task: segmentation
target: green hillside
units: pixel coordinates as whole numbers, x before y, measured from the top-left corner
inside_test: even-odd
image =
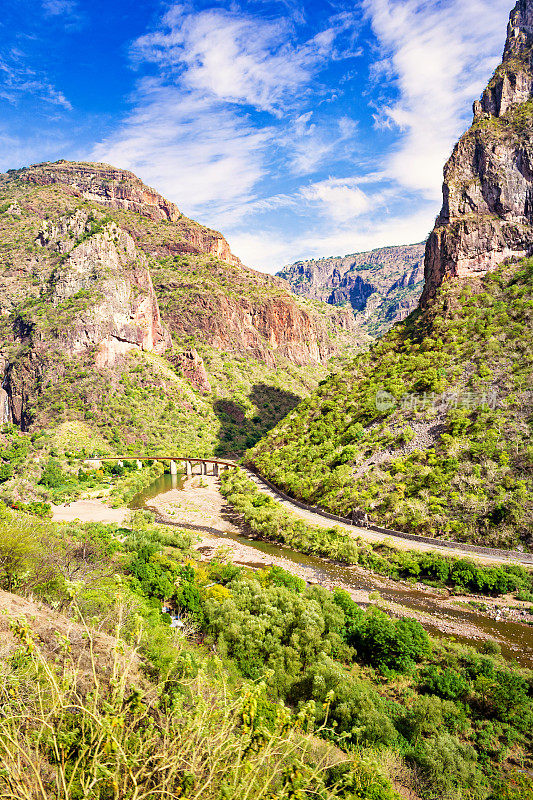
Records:
[[[507,547],[531,544],[533,514],[531,425],[533,404],[532,379],[533,260],[527,260],[489,273],[481,281],[445,282],[431,308],[414,312],[406,321],[395,326],[379,343],[320,384],[316,392],[298,406],[247,455],[247,459],[277,485],[294,496],[346,516],[359,509],[389,528]]]
[[[256,442],[319,383],[326,373],[328,359],[359,347],[342,314],[323,303],[294,299],[282,282],[242,266],[220,234],[195,223],[132,175],[104,165],[61,162],[12,172],[0,177],[0,368],[3,386],[0,399],[0,480],[3,496],[11,501],[50,500],[50,493],[39,481],[41,466],[49,457],[62,459],[62,469],[73,474],[79,469],[67,459],[108,450],[120,453],[185,453],[189,455],[239,455]],[[70,434],[65,451],[63,430],[78,431],[78,440]],[[79,186],[90,180],[88,197],[80,196]],[[160,219],[164,211],[173,218]]]

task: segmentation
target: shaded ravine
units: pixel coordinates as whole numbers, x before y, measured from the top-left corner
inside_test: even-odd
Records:
[[[400,582],[392,586],[390,582],[358,567],[351,567],[316,556],[304,554],[284,546],[254,538],[249,535],[218,531],[214,528],[206,528],[202,531],[201,526],[189,526],[180,522],[174,523],[158,517],[160,523],[190,529],[220,539],[221,543],[233,541],[273,558],[280,559],[287,563],[287,569],[292,564],[304,569],[309,578],[329,588],[339,586],[353,590],[377,591],[385,601],[422,616],[421,622],[429,632],[439,637],[451,635],[445,632],[446,628],[459,625],[467,629],[477,629],[483,637],[496,640],[501,644],[503,656],[518,662],[521,666],[533,667],[533,627],[513,621],[493,619],[481,613],[462,607],[452,608],[442,607],[442,600],[430,590],[425,591]],[[170,490],[182,488],[184,477],[166,474],[161,476],[148,487],[135,496],[128,506],[132,509],[143,509],[149,501]],[[457,641],[479,646],[480,636],[453,633],[452,638]],[[232,524],[239,524],[235,519]]]

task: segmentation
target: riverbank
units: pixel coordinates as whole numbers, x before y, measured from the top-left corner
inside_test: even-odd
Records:
[[[196,547],[203,560],[210,560],[223,550],[233,562],[258,568],[276,565],[312,584],[320,585],[327,589],[344,588],[359,605],[377,605],[394,615],[415,617],[431,631],[466,640],[505,640],[499,633],[496,625],[487,625],[488,620],[522,622],[531,617],[525,613],[531,604],[521,603],[511,596],[494,598],[471,596],[452,596],[449,592],[403,581],[393,581],[356,566],[339,565],[329,560],[303,556],[296,563],[287,548],[260,542],[243,528],[219,491],[219,479],[211,476],[196,476],[186,481],[181,489],[172,489],[148,500],[146,504],[162,523],[177,525],[197,533],[200,539]],[[471,604],[484,604],[485,612]],[[243,539],[254,540],[249,546]],[[524,633],[531,634],[530,630],[524,626]]]
[[[57,522],[71,522],[77,520],[81,522],[100,522],[108,524],[114,524],[123,525],[125,521],[131,512],[128,508],[124,507],[112,508],[101,500],[93,499],[81,499],[64,505],[52,506],[52,521]]]

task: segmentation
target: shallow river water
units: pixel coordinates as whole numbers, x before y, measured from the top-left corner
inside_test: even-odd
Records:
[[[448,621],[476,628],[500,643],[504,655],[524,666],[533,667],[533,626],[506,620],[496,620],[465,607],[443,608],[437,596],[408,586],[404,583],[385,587],[379,577],[366,572],[357,574],[348,566],[328,561],[317,556],[306,555],[282,546],[236,534],[220,533],[221,542],[231,539],[270,556],[282,558],[293,563],[311,568],[329,584],[340,584],[353,589],[377,590],[384,600]],[[148,501],[173,488],[181,488],[183,477],[164,474],[132,499],[130,509],[142,509]],[[453,635],[455,640],[479,646],[479,639],[465,635]],[[424,627],[431,633],[441,637],[445,635],[437,626],[424,621]]]

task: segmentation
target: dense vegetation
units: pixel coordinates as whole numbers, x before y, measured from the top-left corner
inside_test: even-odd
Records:
[[[114,506],[129,502],[136,494],[155,480],[165,469],[161,462],[144,462],[140,469],[136,460],[104,461],[97,467],[86,461],[95,454],[104,456],[113,454],[113,450],[103,438],[98,439],[86,425],[79,423],[65,423],[54,430],[23,433],[13,424],[5,424],[0,429],[0,499],[13,507],[43,516],[51,516],[51,504],[57,505],[81,496],[108,497]]]
[[[445,283],[432,307],[414,312],[405,322],[397,325],[369,351],[326,380],[248,454],[248,458],[266,477],[290,494],[346,516],[357,508],[390,528],[508,547],[530,542],[533,518],[532,449],[530,444],[532,405],[532,315],[533,261],[527,260],[487,274],[481,282]]]
[[[153,795],[156,785],[162,797],[283,799],[311,797],[380,800],[395,800],[391,779],[427,799],[520,800],[533,790],[530,777],[533,675],[506,663],[490,646],[482,653],[450,643],[432,641],[415,620],[396,621],[377,610],[362,611],[345,592],[311,587],[277,567],[255,572],[218,560],[203,566],[194,561],[188,534],[155,526],[138,513],[130,530],[100,525],[55,525],[0,509],[0,588],[41,599],[62,612],[47,629],[31,618],[11,622],[11,631],[17,642],[3,649],[1,657],[3,711],[0,717],[0,744],[3,766],[0,778],[2,792],[25,798],[108,798]],[[162,600],[179,620],[178,629],[168,627],[169,616],[161,613]],[[88,637],[93,656],[80,654]]]
[[[262,538],[283,543],[301,552],[325,556],[350,564],[356,564],[395,580],[419,581],[435,586],[449,587],[460,593],[470,592],[475,594],[498,595],[514,592],[525,592],[528,597],[533,589],[533,572],[519,565],[484,566],[466,558],[455,558],[436,553],[396,549],[381,543],[373,544],[354,537],[346,530],[334,525],[328,528],[310,524],[284,508],[269,496],[261,492],[242,470],[233,470],[222,474],[222,493],[252,531]]]

